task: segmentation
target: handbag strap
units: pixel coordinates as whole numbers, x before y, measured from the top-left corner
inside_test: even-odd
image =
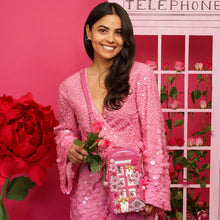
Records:
[[[81,70],[80,72],[81,82],[85,98],[87,105],[89,116],[91,124],[92,123],[94,123],[94,118],[92,110],[91,100],[90,100],[88,88],[86,82],[85,74],[85,70]]]

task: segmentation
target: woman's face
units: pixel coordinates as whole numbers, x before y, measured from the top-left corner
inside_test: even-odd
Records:
[[[111,60],[122,50],[124,42],[121,32],[122,30],[122,26],[120,17],[117,15],[113,14],[111,15],[107,15],[103,17],[99,20],[93,25],[91,30],[90,30],[88,25],[86,26],[87,36],[92,43],[92,44],[94,51],[94,61],[101,60]]]

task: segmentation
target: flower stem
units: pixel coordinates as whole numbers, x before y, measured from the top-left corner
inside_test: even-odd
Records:
[[[1,192],[0,197],[0,204],[3,204],[4,195],[5,195],[9,182],[11,175],[6,179]]]

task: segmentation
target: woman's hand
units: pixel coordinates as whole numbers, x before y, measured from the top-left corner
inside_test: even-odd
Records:
[[[74,164],[78,164],[83,162],[83,156],[88,156],[87,150],[86,152],[83,148],[83,146],[79,146],[74,144],[72,144],[68,150],[68,152],[67,156],[69,161],[70,161]]]
[[[145,209],[142,213],[141,211],[140,214],[145,215],[147,216],[152,214],[153,210],[154,207],[151,205],[147,204],[145,205]]]

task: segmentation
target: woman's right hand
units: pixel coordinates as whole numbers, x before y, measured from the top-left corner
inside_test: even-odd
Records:
[[[68,152],[67,156],[69,161],[70,161],[74,164],[78,164],[83,162],[83,156],[88,156],[87,150],[86,152],[83,148],[83,146],[79,146],[74,144],[72,144],[68,150]]]

